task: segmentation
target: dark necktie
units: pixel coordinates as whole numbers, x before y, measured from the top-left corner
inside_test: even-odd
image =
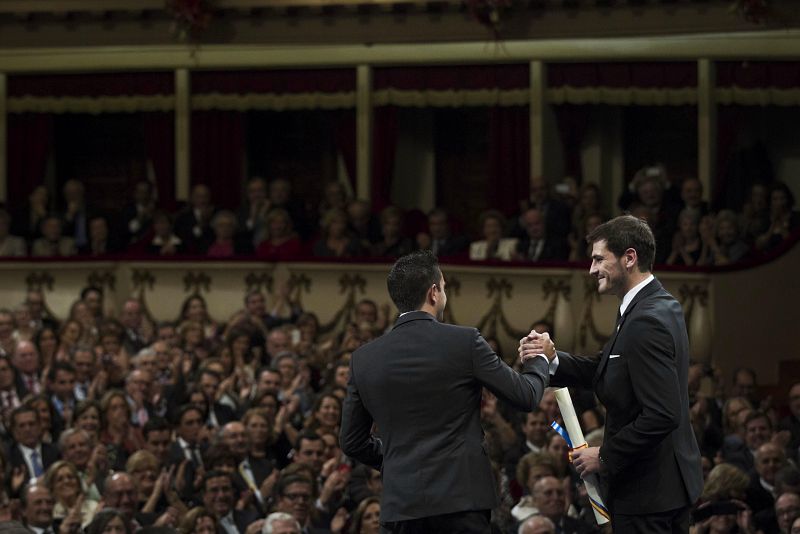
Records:
[[[39,452],[35,450],[31,454],[31,463],[35,477],[38,477],[42,475],[44,471]]]

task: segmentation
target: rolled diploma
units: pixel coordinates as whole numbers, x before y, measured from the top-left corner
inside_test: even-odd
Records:
[[[555,396],[568,434],[572,442],[573,450],[581,449],[587,447],[569,392],[568,388],[560,388],[555,391]],[[590,474],[583,478],[596,520],[599,526],[609,522],[610,516],[598,490],[598,481],[595,474]]]

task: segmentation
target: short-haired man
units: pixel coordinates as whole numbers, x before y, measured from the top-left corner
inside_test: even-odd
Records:
[[[321,437],[315,431],[304,431],[297,436],[296,445],[292,453],[292,462],[306,465],[310,467],[316,476],[320,475],[325,458],[324,452],[325,450],[325,444]]]
[[[498,502],[491,466],[486,454],[480,420],[480,400],[484,386],[519,410],[531,411],[539,402],[547,382],[548,357],[544,356],[530,359],[523,363],[523,374],[516,373],[497,356],[476,329],[441,323],[447,300],[445,282],[435,256],[429,251],[419,251],[400,258],[391,269],[387,281],[389,293],[401,315],[391,331],[356,350],[352,355],[350,379],[342,417],[341,444],[345,454],[383,472],[381,519],[386,531],[397,532],[413,529],[428,532],[488,532],[490,511]],[[374,421],[380,432],[380,439],[370,433]],[[550,343],[549,356],[555,356]],[[545,352],[541,343],[538,351]]]
[[[590,275],[597,279],[599,293],[615,295],[621,302],[617,326],[598,359],[576,357],[559,350],[551,368],[553,385],[592,388],[608,410],[603,445],[573,451],[573,462],[579,474],[601,473],[609,481],[606,499],[615,531],[661,533],[688,532],[691,507],[699,496],[703,486],[700,454],[689,419],[688,388],[689,342],[681,306],[651,274],[657,241],[646,222],[631,216],[621,216],[598,226],[586,239],[592,246]],[[530,345],[530,341],[549,336],[532,332],[520,344],[520,358],[534,357],[541,349]]]
[[[757,514],[761,511],[773,507],[775,500],[775,478],[778,471],[785,465],[786,461],[783,450],[775,444],[768,442],[760,446],[755,453],[755,471],[751,476],[750,483],[746,491],[746,501],[753,513]]]
[[[302,529],[309,529],[311,522],[311,510],[313,505],[314,495],[314,483],[303,475],[288,475],[281,478],[278,482],[276,486],[277,503],[275,507],[276,511],[290,514],[300,525]]]
[[[550,519],[542,515],[533,515],[522,523],[519,527],[518,534],[556,534],[555,526]]]
[[[149,419],[142,428],[142,432],[145,443],[145,449],[154,454],[162,464],[167,464],[169,456],[170,450],[172,432],[172,428],[168,421],[161,417],[156,416]]]
[[[31,484],[24,487],[20,493],[21,498],[23,522],[28,529],[35,534],[55,534],[55,530],[53,520],[53,510],[55,501],[48,487],[42,484]]]
[[[594,526],[577,519],[570,517],[566,514],[566,502],[564,485],[559,479],[553,476],[544,476],[534,483],[532,496],[534,506],[541,515],[551,520],[559,532],[566,532],[580,534],[586,534],[597,531]]]
[[[27,394],[38,394],[42,392],[42,387],[39,375],[40,371],[40,361],[38,349],[31,341],[19,341],[16,346],[11,360],[13,365],[17,370],[25,388]]]
[[[283,512],[275,512],[266,516],[262,529],[262,534],[301,534],[301,527],[298,521],[290,514]]]
[[[76,372],[74,367],[69,362],[57,361],[51,365],[47,375],[47,385],[49,390],[53,416],[51,423],[51,430],[54,436],[57,436],[67,425],[71,420],[75,408],[76,402],[74,394],[76,379]]]
[[[52,445],[41,441],[44,434],[37,410],[24,405],[15,409],[10,416],[10,428],[14,443],[9,450],[9,462],[12,468],[24,467],[26,474],[26,480],[35,479],[44,474],[47,468],[59,459],[58,450]]]
[[[226,534],[245,534],[248,525],[256,520],[255,512],[245,510],[234,510],[235,501],[234,486],[230,473],[212,470],[204,475],[202,483],[202,500],[204,508],[216,516],[220,530]]]

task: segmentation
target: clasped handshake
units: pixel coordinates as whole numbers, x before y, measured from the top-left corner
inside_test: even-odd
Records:
[[[521,339],[518,350],[521,362],[543,355],[552,362],[556,355],[556,351],[555,346],[548,333],[539,333],[533,330],[529,334]]]

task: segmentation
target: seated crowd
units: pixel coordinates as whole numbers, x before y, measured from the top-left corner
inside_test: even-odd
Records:
[[[394,259],[415,249],[431,249],[443,260],[558,262],[586,260],[588,252],[583,237],[610,216],[604,212],[603,192],[595,183],[578,186],[569,179],[555,187],[542,178],[532,180],[529,198],[521,202],[520,211],[509,218],[495,209],[481,213],[474,241],[461,230],[465,223],[438,207],[425,214],[389,206],[375,214],[367,201],[349,199],[341,183],[325,183],[322,200],[317,207],[293,196],[291,180],[254,177],[246,183],[244,204],[236,211],[216,210],[209,187],[196,184],[186,207],[174,214],[158,209],[153,186],[147,182],[137,183],[132,201],[116,214],[100,213],[87,204],[83,183],[70,179],[63,187],[60,212],[51,211],[50,192],[43,186],[37,187],[19,211],[0,210],[0,256],[91,257],[125,254],[165,257],[188,255],[214,258],[249,257],[270,261],[348,258]],[[663,167],[645,167],[637,173],[618,201],[618,208],[649,221],[657,240],[656,264],[710,266],[730,264],[775,248],[800,226],[791,190],[781,182],[753,185],[744,207],[738,213],[726,208],[713,213],[702,199],[702,182],[689,177],[677,185],[670,185]]]
[[[388,308],[363,299],[352,308],[348,325],[342,332],[326,332],[315,316],[279,290],[273,299],[256,290],[245,295],[242,309],[220,324],[199,294],[187,297],[176,321],[153,323],[139,300],[129,299],[116,314],[104,310],[102,290],[87,286],[74,301],[69,318],[60,322],[50,315],[42,291],[31,291],[15,310],[0,310],[0,485],[0,519],[17,518],[37,534],[130,533],[158,527],[161,534],[250,534],[279,532],[375,534],[379,531],[382,473],[344,457],[337,440],[352,351],[386,331],[393,319]],[[695,532],[789,532],[800,511],[800,473],[797,468],[800,439],[800,382],[790,389],[788,411],[784,414],[767,398],[759,398],[755,372],[740,368],[727,388],[718,372],[698,363],[690,367],[691,418],[703,455],[706,485],[693,528]],[[569,462],[567,444],[548,424],[561,419],[553,391],[547,390],[540,406],[530,414],[515,412],[486,390],[480,412],[502,504],[491,513],[495,533],[581,533],[598,531],[583,483]],[[602,441],[604,411],[591,394],[574,390],[573,398],[590,445]],[[549,324],[536,324],[536,330],[553,332]]]

